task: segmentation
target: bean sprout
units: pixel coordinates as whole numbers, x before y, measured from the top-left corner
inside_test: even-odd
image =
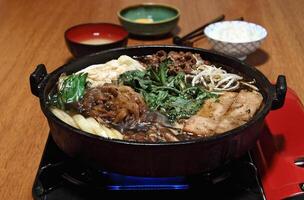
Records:
[[[199,60],[197,60],[197,70],[193,71],[193,74],[185,76],[185,80],[189,80],[189,78],[192,78],[191,84],[194,86],[198,84],[201,84],[203,88],[213,93],[220,94],[226,91],[231,91],[235,90],[239,88],[241,84],[250,88],[254,90],[258,91],[257,87],[253,85],[256,81],[244,82],[242,77],[236,74],[230,73],[229,73],[221,68],[217,68],[217,67],[213,65],[209,65],[205,64]]]
[[[254,90],[258,91],[259,89],[255,86],[251,84],[253,83],[247,82],[243,82],[241,81],[240,83],[249,87],[253,89]]]

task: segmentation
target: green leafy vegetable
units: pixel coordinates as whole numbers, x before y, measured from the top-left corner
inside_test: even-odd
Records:
[[[216,97],[216,95],[210,93],[197,86],[192,86],[185,81],[185,73],[178,73],[177,75],[173,76],[168,75],[168,67],[169,61],[165,61],[156,69],[148,68],[145,72],[137,70],[131,71],[126,72],[119,77],[119,83],[130,86],[138,92],[142,94],[147,104],[151,110],[157,110],[168,117],[170,121],[174,121],[179,119],[188,118],[199,110],[205,100],[209,98]]]
[[[167,74],[168,70],[167,66],[169,63],[169,61],[164,61],[166,62],[161,63],[158,71],[158,76],[162,84],[162,85],[166,85],[167,83]]]
[[[86,85],[87,73],[81,73],[79,74],[72,74],[68,76],[63,75],[59,77],[58,83],[58,87],[57,92],[54,93],[49,95],[49,103],[59,108],[64,109],[66,104],[77,102],[82,99],[85,89]]]
[[[128,71],[119,76],[120,81],[123,81],[125,85],[133,86],[136,89],[141,89],[139,88],[146,89],[151,85],[151,80],[145,80],[144,78],[146,74],[145,72],[137,70],[133,71]]]

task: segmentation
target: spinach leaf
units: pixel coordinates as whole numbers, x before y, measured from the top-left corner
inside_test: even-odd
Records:
[[[138,91],[140,90],[138,89],[148,89],[148,87],[150,87],[152,83],[152,81],[148,79],[145,79],[146,74],[147,73],[142,71],[136,70],[132,71],[128,71],[124,73],[121,75],[120,76],[118,81],[120,82],[118,83],[124,83],[122,84],[130,86]]]
[[[169,94],[168,95],[168,91],[161,90],[157,92],[147,92],[143,90],[141,93],[143,96],[146,102],[151,110],[158,110],[158,109],[162,103],[163,102],[165,101]]]
[[[161,83],[163,84],[161,85],[166,85],[167,83],[167,78],[168,66],[167,68],[168,61],[163,62],[161,63],[159,68],[158,73],[157,73]]]
[[[83,97],[86,85],[87,73],[82,73],[78,74],[72,74],[68,76],[62,76],[60,77],[58,82],[59,84],[57,92],[50,94],[48,99],[50,103],[51,104],[59,108],[64,109],[66,104],[68,104],[80,101]]]
[[[187,99],[182,96],[177,96],[179,97],[172,97],[165,101],[162,107],[163,110],[162,111],[167,113],[169,120],[173,121],[177,119],[186,118],[188,118],[197,112],[197,111],[201,106],[202,102],[194,100],[195,99]]]
[[[130,86],[138,92],[140,92],[148,106],[152,110],[156,110],[163,114],[167,116],[170,121],[172,122],[179,119],[188,118],[193,115],[199,110],[203,103],[207,99],[216,97],[216,95],[210,93],[197,86],[192,86],[185,81],[185,74],[181,72],[174,76],[168,75],[168,64],[171,63],[167,60],[166,60],[160,64],[158,68],[154,69],[155,68],[150,67],[144,72],[139,70],[131,71],[126,72],[119,77],[119,83]]]

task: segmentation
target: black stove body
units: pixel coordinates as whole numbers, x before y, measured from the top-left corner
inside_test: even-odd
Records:
[[[37,174],[33,187],[33,199],[40,200],[70,199],[77,200],[91,199],[106,194],[122,194],[127,195],[135,192],[153,195],[159,194],[159,192],[168,192],[176,194],[200,192],[202,197],[209,199],[242,200],[240,199],[253,200],[260,200],[265,199],[258,176],[258,173],[255,165],[251,158],[250,153],[242,158],[231,163],[213,172],[184,177],[185,176],[173,177],[163,177],[159,178],[126,176],[101,170],[97,170],[84,166],[69,158],[56,146],[51,136],[49,136]]]

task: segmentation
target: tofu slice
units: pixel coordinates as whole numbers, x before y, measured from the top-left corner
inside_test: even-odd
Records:
[[[239,94],[235,92],[226,92],[217,99],[208,99],[204,104],[202,108],[198,111],[197,115],[204,117],[212,118],[216,120],[217,120],[223,116],[228,110],[234,101],[236,96]]]
[[[229,110],[226,115],[235,119],[247,121],[250,120],[259,108],[263,100],[263,98],[261,94],[255,91],[250,92],[243,90],[241,90],[239,94],[237,96],[235,101],[231,106]]]
[[[205,135],[205,136],[214,134],[215,130],[218,125],[219,121],[221,118],[228,110],[234,101],[238,93],[232,92],[226,92],[217,99],[209,99],[204,103],[202,107],[197,113],[197,114],[191,117],[187,120],[186,121],[184,126],[184,130],[188,132],[192,132],[198,135]]]
[[[183,129],[185,131],[194,133],[198,135],[204,136],[208,136],[213,135],[218,124],[218,121],[211,118],[203,117],[198,115],[194,115],[187,120]]]
[[[225,132],[233,129],[244,124],[251,119],[260,107],[263,100],[262,96],[259,92],[253,91],[250,92],[242,89],[239,93],[233,92],[226,92],[216,100],[214,99],[208,99],[204,104],[197,114],[193,116],[186,120],[183,129],[184,131],[191,132],[198,135],[204,136],[208,136]]]
[[[261,106],[263,100],[263,96],[258,92],[254,91],[250,92],[249,91],[241,90],[240,92],[226,114],[223,116],[218,125],[218,126],[215,131],[217,133],[222,133],[233,129],[244,124],[251,119]]]

